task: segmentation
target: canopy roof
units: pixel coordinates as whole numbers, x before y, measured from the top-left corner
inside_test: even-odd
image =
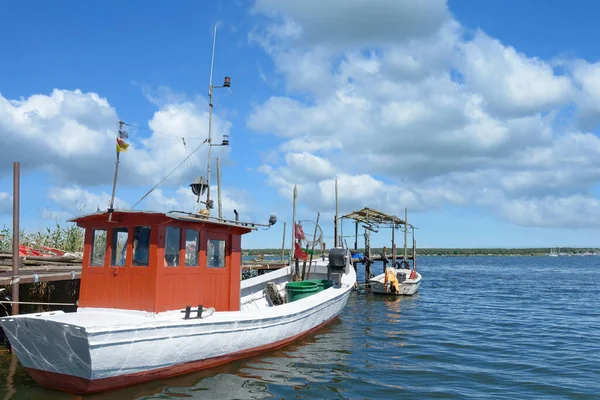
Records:
[[[385,225],[405,225],[406,221],[394,215],[389,215],[377,210],[370,208],[366,207],[358,211],[353,211],[352,213],[342,216],[342,218],[352,219],[360,222],[365,223],[376,226]],[[406,225],[413,227],[410,223]]]

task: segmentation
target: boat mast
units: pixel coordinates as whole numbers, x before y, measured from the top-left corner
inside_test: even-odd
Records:
[[[207,159],[206,200],[206,210],[210,216],[210,209],[214,208],[213,202],[210,198],[211,160],[211,148],[214,146],[228,146],[229,142],[228,135],[224,135],[223,140],[221,144],[212,144],[212,126],[213,104],[212,98],[213,96],[213,89],[222,88],[230,88],[230,77],[225,76],[223,85],[217,86],[213,85],[213,75],[215,52],[216,43],[217,25],[214,26],[214,31],[212,51],[210,72],[209,85],[209,119],[208,136],[207,140],[208,144]],[[221,210],[219,210],[219,218],[221,218]],[[220,179],[218,183],[220,187]]]
[[[117,183],[119,166],[120,162],[120,151],[117,145],[116,156],[116,160],[114,177],[113,182],[112,192],[110,204],[108,211],[109,213],[108,220],[110,223],[112,219],[112,215],[114,211],[114,202],[116,191],[116,187]],[[123,130],[124,121],[120,119],[119,124],[118,138],[123,140],[126,135]]]
[[[211,171],[210,166],[212,138],[212,118],[213,106],[212,99],[213,87],[212,80],[213,76],[214,58],[216,41],[217,25],[215,25],[214,30],[211,63],[209,85],[209,120],[208,135],[207,176],[207,190],[206,205],[209,216],[210,214],[211,205],[210,200],[210,183]]]

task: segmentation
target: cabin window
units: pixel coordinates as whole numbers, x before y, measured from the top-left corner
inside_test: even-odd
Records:
[[[149,266],[149,257],[150,235],[150,227],[144,226],[134,227],[133,246],[133,255],[132,266]]]
[[[126,266],[126,258],[128,235],[128,227],[121,227],[119,228],[114,228],[112,231],[112,241],[111,262],[111,266]]]
[[[92,232],[92,244],[90,266],[104,266],[105,261],[106,249],[106,243],[107,233],[106,229],[94,229]]]
[[[198,266],[198,261],[199,239],[199,232],[195,230],[186,229],[185,250],[185,266]]]
[[[207,245],[207,267],[212,268],[225,268],[225,252],[226,242],[223,240],[209,239]]]
[[[179,266],[180,249],[181,237],[181,229],[169,226],[166,228],[165,249],[165,266],[173,267],[174,266]]]

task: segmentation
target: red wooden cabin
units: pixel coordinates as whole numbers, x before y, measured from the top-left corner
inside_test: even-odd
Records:
[[[188,305],[193,306],[213,307],[218,311],[236,311],[240,309],[241,256],[241,235],[257,228],[242,223],[209,219],[189,214],[162,213],[129,211],[114,211],[110,223],[107,212],[78,217],[72,221],[86,230],[80,289],[79,307],[110,308],[146,311],[155,313],[183,309]]]

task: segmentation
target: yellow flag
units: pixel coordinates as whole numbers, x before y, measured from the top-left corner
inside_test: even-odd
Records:
[[[116,140],[117,141],[116,146],[116,151],[118,152],[127,151],[129,144],[125,143],[122,139],[117,137]]]

